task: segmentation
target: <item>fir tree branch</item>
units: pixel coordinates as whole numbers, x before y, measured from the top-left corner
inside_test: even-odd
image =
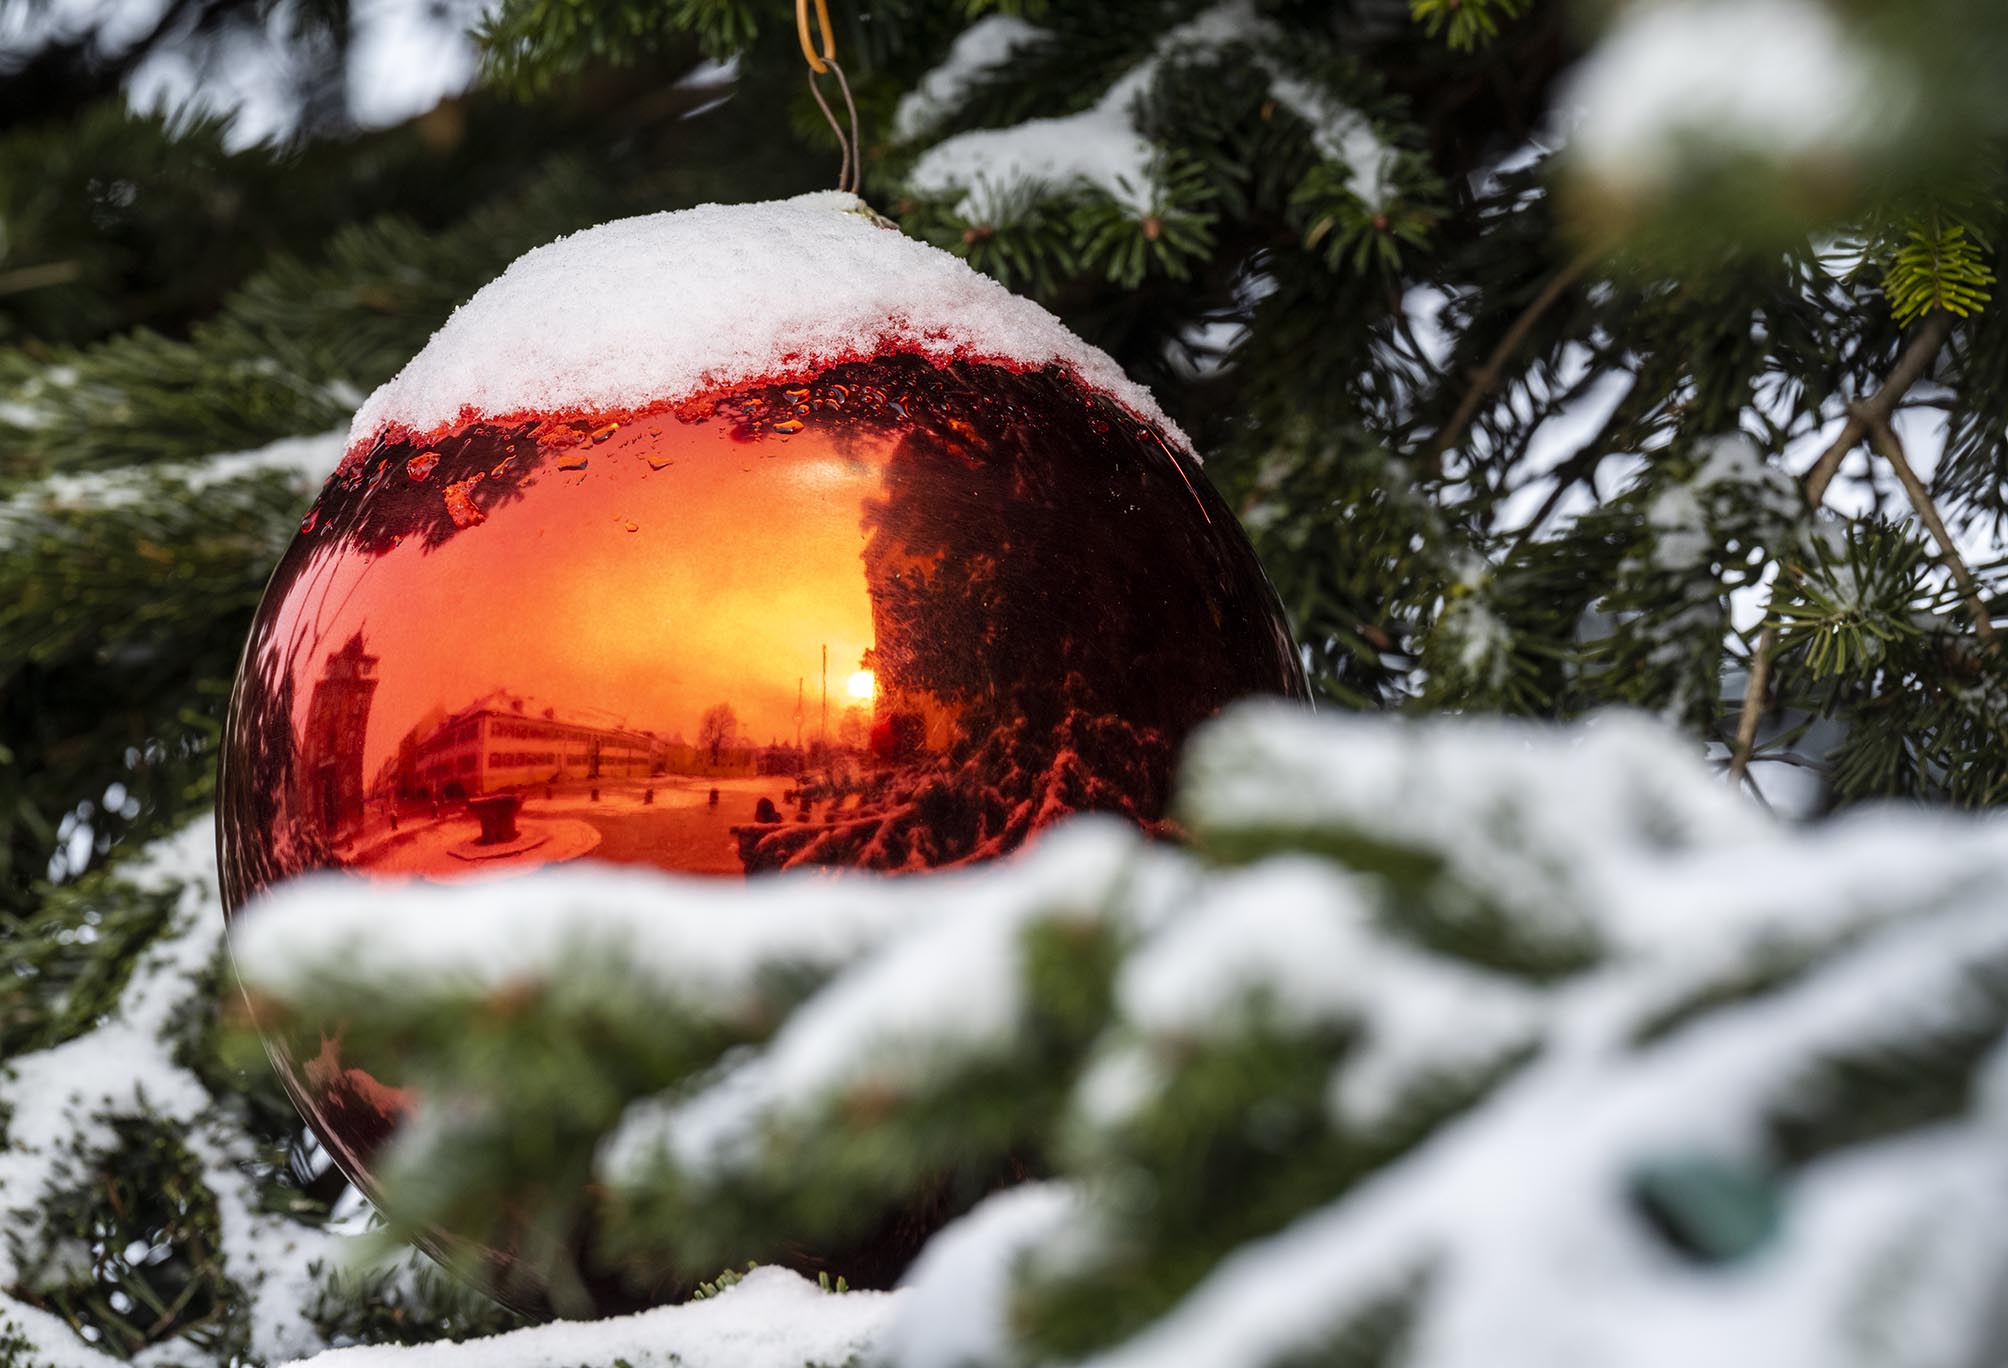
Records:
[[[1442,455],[1460,440],[1486,398],[1497,388],[1506,366],[1544,315],[1584,276],[1596,259],[1594,253],[1584,252],[1555,274],[1510,327],[1474,378],[1471,386],[1450,419],[1431,440],[1424,454],[1422,465],[1431,470],[1439,469]]]
[[[1587,485],[1594,493],[1596,475],[1604,460],[1611,455],[1610,443],[1636,390],[1635,384],[1614,407],[1596,434],[1556,467],[1551,476],[1555,483],[1537,510],[1515,536],[1514,545],[1518,547],[1532,541],[1557,510],[1569,491],[1579,485]]]
[[[1929,369],[1950,337],[1954,318],[1942,310],[1930,314],[1875,395],[1863,403],[1851,405],[1844,428],[1805,475],[1802,486],[1809,510],[1817,510],[1843,459],[1863,441],[1877,424],[1886,426],[1898,403]],[[1731,780],[1740,784],[1745,778],[1755,749],[1756,734],[1765,710],[1780,629],[1769,620],[1771,604],[1767,599],[1766,620],[1754,647],[1729,770]]]
[[[1871,425],[1871,441],[1875,450],[1894,470],[1919,518],[1926,526],[1939,548],[1941,563],[1957,584],[1971,611],[1977,632],[1984,643],[1991,647],[1996,636],[1990,612],[1977,584],[1960,554],[1928,490],[1909,462],[1902,443],[1889,420],[1879,417]]]
[[[1805,475],[1803,483],[1809,507],[1818,508],[1843,459],[1869,436],[1876,421],[1887,421],[1907,392],[1921,379],[1948,340],[1955,320],[1952,315],[1938,310],[1926,320],[1876,395],[1863,403],[1850,406],[1848,420],[1836,438]]]

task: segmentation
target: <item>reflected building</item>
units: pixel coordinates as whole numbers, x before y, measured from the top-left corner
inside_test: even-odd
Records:
[[[444,717],[432,719],[426,732],[409,736],[400,748],[391,781],[398,797],[464,799],[527,786],[623,779],[644,779],[665,773],[671,764],[670,746],[650,731],[595,724],[561,717],[554,706],[536,707],[525,697],[499,689]]]
[[[379,682],[376,675],[379,658],[366,652],[360,628],[338,650],[329,654],[312,690],[299,755],[297,774],[299,809],[313,815],[326,839],[335,842],[359,830],[364,817],[363,753],[369,715]]]

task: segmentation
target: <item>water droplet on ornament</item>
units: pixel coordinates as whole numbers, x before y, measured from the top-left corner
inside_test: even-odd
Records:
[[[427,478],[436,466],[440,458],[438,451],[426,451],[410,458],[405,467],[407,476],[414,482],[421,482]]]
[[[665,454],[651,451],[644,454],[645,459],[652,470],[660,470],[674,464],[673,459]]]
[[[561,470],[581,470],[587,466],[587,456],[581,452],[575,451],[560,456],[557,467]]]
[[[299,530],[302,535],[312,532],[318,520],[318,509],[310,509],[302,520]]]
[[[471,491],[485,476],[478,471],[473,477],[447,486],[443,494],[444,504],[449,516],[457,528],[464,529],[485,522],[486,515],[472,500]]]
[[[624,521],[625,530],[631,533],[638,531],[638,524],[633,521]]]
[[[617,432],[619,427],[619,423],[609,423],[591,432],[591,441],[596,444],[605,442]]]
[[[799,419],[790,418],[774,423],[771,428],[773,432],[784,437],[791,436],[804,430],[805,424]]]

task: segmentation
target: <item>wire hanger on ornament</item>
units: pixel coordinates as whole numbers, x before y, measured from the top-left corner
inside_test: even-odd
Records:
[[[809,68],[807,84],[838,140],[842,155],[837,190],[857,194],[861,185],[861,149],[858,114],[846,77],[834,54],[834,42],[827,0],[814,0],[821,53],[812,39],[809,14],[810,0],[796,0],[797,23],[800,46]],[[849,117],[848,136],[818,85],[817,77],[826,72],[835,74]]]

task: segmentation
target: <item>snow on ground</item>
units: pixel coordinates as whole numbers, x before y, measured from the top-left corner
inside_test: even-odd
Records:
[[[823,191],[778,202],[698,208],[616,221],[579,232],[526,254],[458,309],[414,360],[363,404],[351,430],[351,455],[389,426],[427,433],[476,418],[571,411],[611,412],[675,402],[722,387],[812,373],[832,364],[892,351],[1034,368],[1057,363],[1186,447],[1185,437],[1109,357],[1074,336],[1053,315],[945,252],[906,237],[877,219],[853,195]]]
[[[1351,168],[1353,190],[1371,206],[1384,204],[1392,157],[1361,113],[1337,104],[1313,84],[1291,76],[1276,58],[1277,29],[1258,14],[1252,0],[1228,0],[1167,31],[1147,58],[1115,81],[1092,107],[1071,115],[1029,120],[1007,128],[975,130],[949,137],[925,152],[907,177],[910,189],[926,196],[960,195],[954,212],[968,221],[995,221],[1014,190],[1025,186],[1058,190],[1080,182],[1102,191],[1140,215],[1154,211],[1153,147],[1136,125],[1133,108],[1148,91],[1164,61],[1178,53],[1215,50],[1237,43],[1249,43],[1272,78],[1271,95],[1308,123],[1320,153]],[[965,89],[971,60],[955,52],[936,73],[945,92]],[[934,93],[913,117],[939,118],[952,95]],[[920,89],[934,91],[930,76]]]
[[[1571,152],[1586,173],[1617,191],[1650,194],[1673,181],[1686,158],[1700,153],[1744,154],[1775,161],[1849,161],[1879,145],[1907,116],[1911,94],[1907,77],[1853,39],[1833,6],[1821,0],[1639,0],[1625,8],[1590,57],[1574,71],[1559,102],[1575,121]]]
[[[881,1338],[899,1303],[897,1295],[871,1292],[826,1293],[796,1273],[764,1267],[708,1299],[592,1323],[560,1322],[464,1342],[411,1347],[365,1346],[332,1350],[301,1361],[297,1368],[559,1368],[622,1362],[632,1368],[803,1368],[850,1363],[868,1353]]]

